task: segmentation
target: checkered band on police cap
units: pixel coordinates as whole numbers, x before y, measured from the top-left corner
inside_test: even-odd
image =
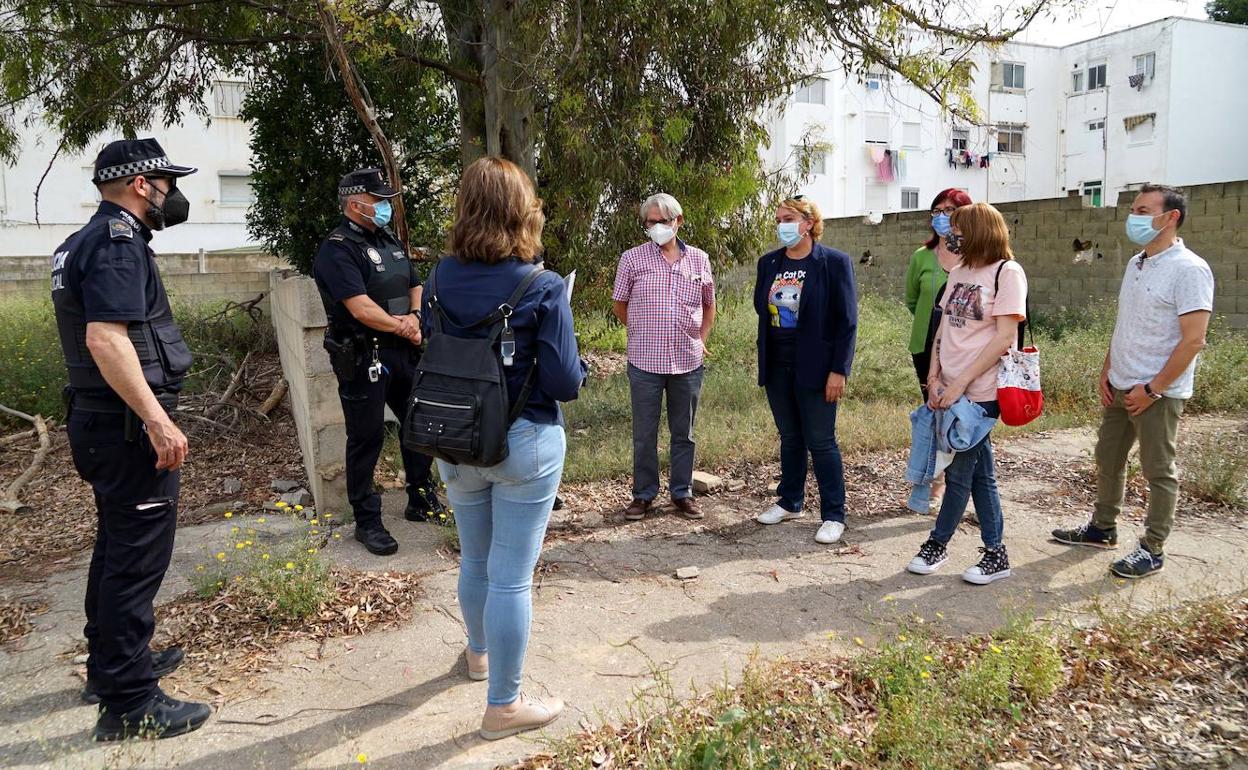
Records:
[[[166,156],[139,161],[129,162],[101,169],[97,173],[97,179],[102,182],[127,176],[140,174],[147,171],[170,166],[170,161]]]
[[[351,186],[343,186],[338,188],[339,195],[344,196],[364,193],[366,190],[363,185],[355,185]]]

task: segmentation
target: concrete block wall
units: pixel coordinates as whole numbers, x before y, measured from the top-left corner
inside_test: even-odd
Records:
[[[1126,238],[1124,226],[1134,193],[1123,192],[1115,207],[1096,208],[1085,206],[1079,196],[996,204],[1010,226],[1013,251],[1030,278],[1032,311],[1049,313],[1115,302],[1126,263],[1139,249]],[[1248,329],[1248,180],[1186,187],[1189,204],[1187,218],[1180,232],[1187,246],[1209,262],[1216,281],[1214,313],[1234,328]],[[887,214],[880,225],[868,225],[860,216],[825,220],[824,243],[852,255],[859,288],[899,298],[904,297],[904,279],[910,256],[930,234],[927,211]],[[1103,255],[1089,264],[1074,264],[1073,240],[1092,241],[1092,250]],[[870,265],[859,262],[868,251],[871,256]]]
[[[242,302],[270,290],[270,270],[288,267],[285,261],[260,252],[205,253],[201,273],[201,259],[198,253],[157,255],[157,260],[164,283],[174,301],[213,302],[228,300]],[[49,290],[49,256],[26,256],[22,257],[0,257],[0,295],[46,295]]]
[[[307,476],[318,512],[328,512],[343,516],[350,512],[347,498],[345,474],[345,425],[337,390],[337,382],[323,346],[323,336],[328,322],[314,281],[291,270],[275,270],[270,273],[270,315],[275,329],[283,372],[289,387],[289,397]]]

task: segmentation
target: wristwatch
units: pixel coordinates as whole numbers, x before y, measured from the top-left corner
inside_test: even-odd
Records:
[[[1146,394],[1154,401],[1162,399],[1162,394],[1156,393],[1151,387],[1150,383],[1144,383],[1143,386]]]

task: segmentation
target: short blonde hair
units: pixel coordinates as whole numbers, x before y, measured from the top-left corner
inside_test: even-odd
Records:
[[[463,261],[497,263],[514,256],[522,261],[532,263],[542,251],[541,236],[545,221],[541,200],[537,195],[531,179],[515,163],[496,156],[485,156],[470,164],[462,173],[447,250]]]
[[[812,228],[810,232],[813,240],[817,242],[821,239],[824,229],[824,220],[817,205],[812,201],[802,198],[790,198],[783,201],[778,207],[792,210],[800,214],[804,220],[812,221]]]
[[[963,240],[960,252],[961,262],[969,268],[981,268],[995,263],[1000,260],[1013,260],[1014,256],[1010,247],[1008,227],[1004,218],[999,211],[989,204],[980,202],[957,208],[950,216],[951,225],[960,228]]]
[[[641,222],[644,226],[650,208],[658,208],[661,214],[668,219],[675,219],[683,215],[683,209],[680,203],[672,195],[660,192],[650,196],[641,204],[639,213]]]

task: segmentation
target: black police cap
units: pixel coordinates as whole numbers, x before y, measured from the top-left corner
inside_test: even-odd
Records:
[[[197,172],[198,168],[175,165],[171,163],[165,152],[155,138],[115,140],[105,146],[96,158],[94,175],[92,180],[95,184],[137,175],[168,177],[180,177],[189,175]]]
[[[397,196],[398,192],[391,187],[382,170],[378,168],[366,168],[351,172],[342,178],[338,187],[338,195],[345,196],[364,193],[368,193],[381,198],[389,198]]]

